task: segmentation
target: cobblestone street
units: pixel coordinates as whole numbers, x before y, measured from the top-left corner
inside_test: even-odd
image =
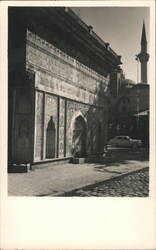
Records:
[[[100,184],[95,186],[77,190],[77,191],[66,194],[68,196],[78,196],[82,197],[85,196],[89,196],[89,197],[93,196],[108,197],[106,196],[113,197],[124,197],[122,196],[131,197],[144,197],[148,196],[149,190],[149,184],[148,186],[149,180],[149,173],[148,169],[144,169],[137,172],[127,175],[123,177],[116,178],[115,180],[108,180],[110,181],[103,183],[105,184]]]

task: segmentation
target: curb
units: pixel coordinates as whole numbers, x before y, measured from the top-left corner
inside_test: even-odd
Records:
[[[139,172],[143,170],[148,170],[149,168],[149,166],[139,169],[134,170],[120,174],[116,176],[112,177],[109,178],[98,182],[98,180],[96,183],[90,184],[83,186],[79,187],[75,189],[69,190],[71,191],[60,192],[53,194],[51,193],[43,195],[38,195],[41,197],[51,196],[52,197],[65,197],[73,193],[74,192],[78,191],[80,189],[84,189],[91,188],[97,186],[101,184],[108,183],[109,181],[121,179],[119,178],[127,176],[130,174]]]

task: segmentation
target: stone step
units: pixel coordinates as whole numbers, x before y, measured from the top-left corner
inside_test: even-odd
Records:
[[[9,173],[26,173],[30,171],[31,169],[31,167],[30,163],[25,163],[27,164],[10,164],[8,170]]]

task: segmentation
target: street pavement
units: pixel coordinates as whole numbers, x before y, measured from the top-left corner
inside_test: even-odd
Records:
[[[131,173],[127,175],[123,175],[117,178],[114,178],[104,182],[105,183],[100,183],[96,185],[94,185],[76,190],[68,193],[66,193],[62,196],[72,196],[87,197],[85,196],[91,197],[93,196],[102,197],[147,197],[149,194],[149,168],[145,168],[138,171]]]
[[[83,188],[87,186],[91,187],[91,186],[99,183],[103,183],[108,180],[113,178],[117,178],[123,175],[149,167],[148,154],[145,149],[138,150],[111,149],[107,155],[107,157],[100,158],[98,163],[82,164],[72,164],[70,163],[62,165],[63,164],[53,165],[49,164],[49,167],[34,170],[27,173],[12,173],[8,174],[8,194],[11,196],[63,196],[67,193],[75,190]]]

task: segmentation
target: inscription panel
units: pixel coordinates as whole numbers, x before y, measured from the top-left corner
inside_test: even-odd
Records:
[[[38,69],[38,71],[46,71],[46,78],[44,75],[44,81],[42,81],[42,76],[39,76],[38,81],[36,81],[36,86],[43,89],[44,85],[46,89],[49,88],[49,91],[64,96],[64,94],[68,95],[69,93],[68,91],[70,87],[72,90],[72,94],[78,99],[87,103],[94,103],[94,96],[100,88],[104,92],[106,92],[108,87],[109,78],[107,78],[97,73],[89,68],[85,66],[55,47],[51,44],[45,41],[39,37],[28,31],[27,36],[26,59],[27,63],[32,65]],[[65,93],[61,92],[61,90],[65,85]],[[57,83],[54,82],[58,82],[59,93],[56,87]],[[56,78],[55,81],[52,81],[52,76]],[[76,87],[74,90],[73,86]],[[58,81],[56,79],[60,79]]]
[[[46,74],[42,72],[37,72],[37,85],[40,90],[46,91],[48,92],[57,94],[57,95],[72,99],[86,103],[95,104],[97,103],[97,96],[83,89],[76,86],[74,86],[66,82],[65,80],[57,78],[53,76]],[[104,102],[104,101],[101,97],[101,102],[100,99],[100,97],[98,97],[98,103],[100,100],[101,104],[105,103]]]

